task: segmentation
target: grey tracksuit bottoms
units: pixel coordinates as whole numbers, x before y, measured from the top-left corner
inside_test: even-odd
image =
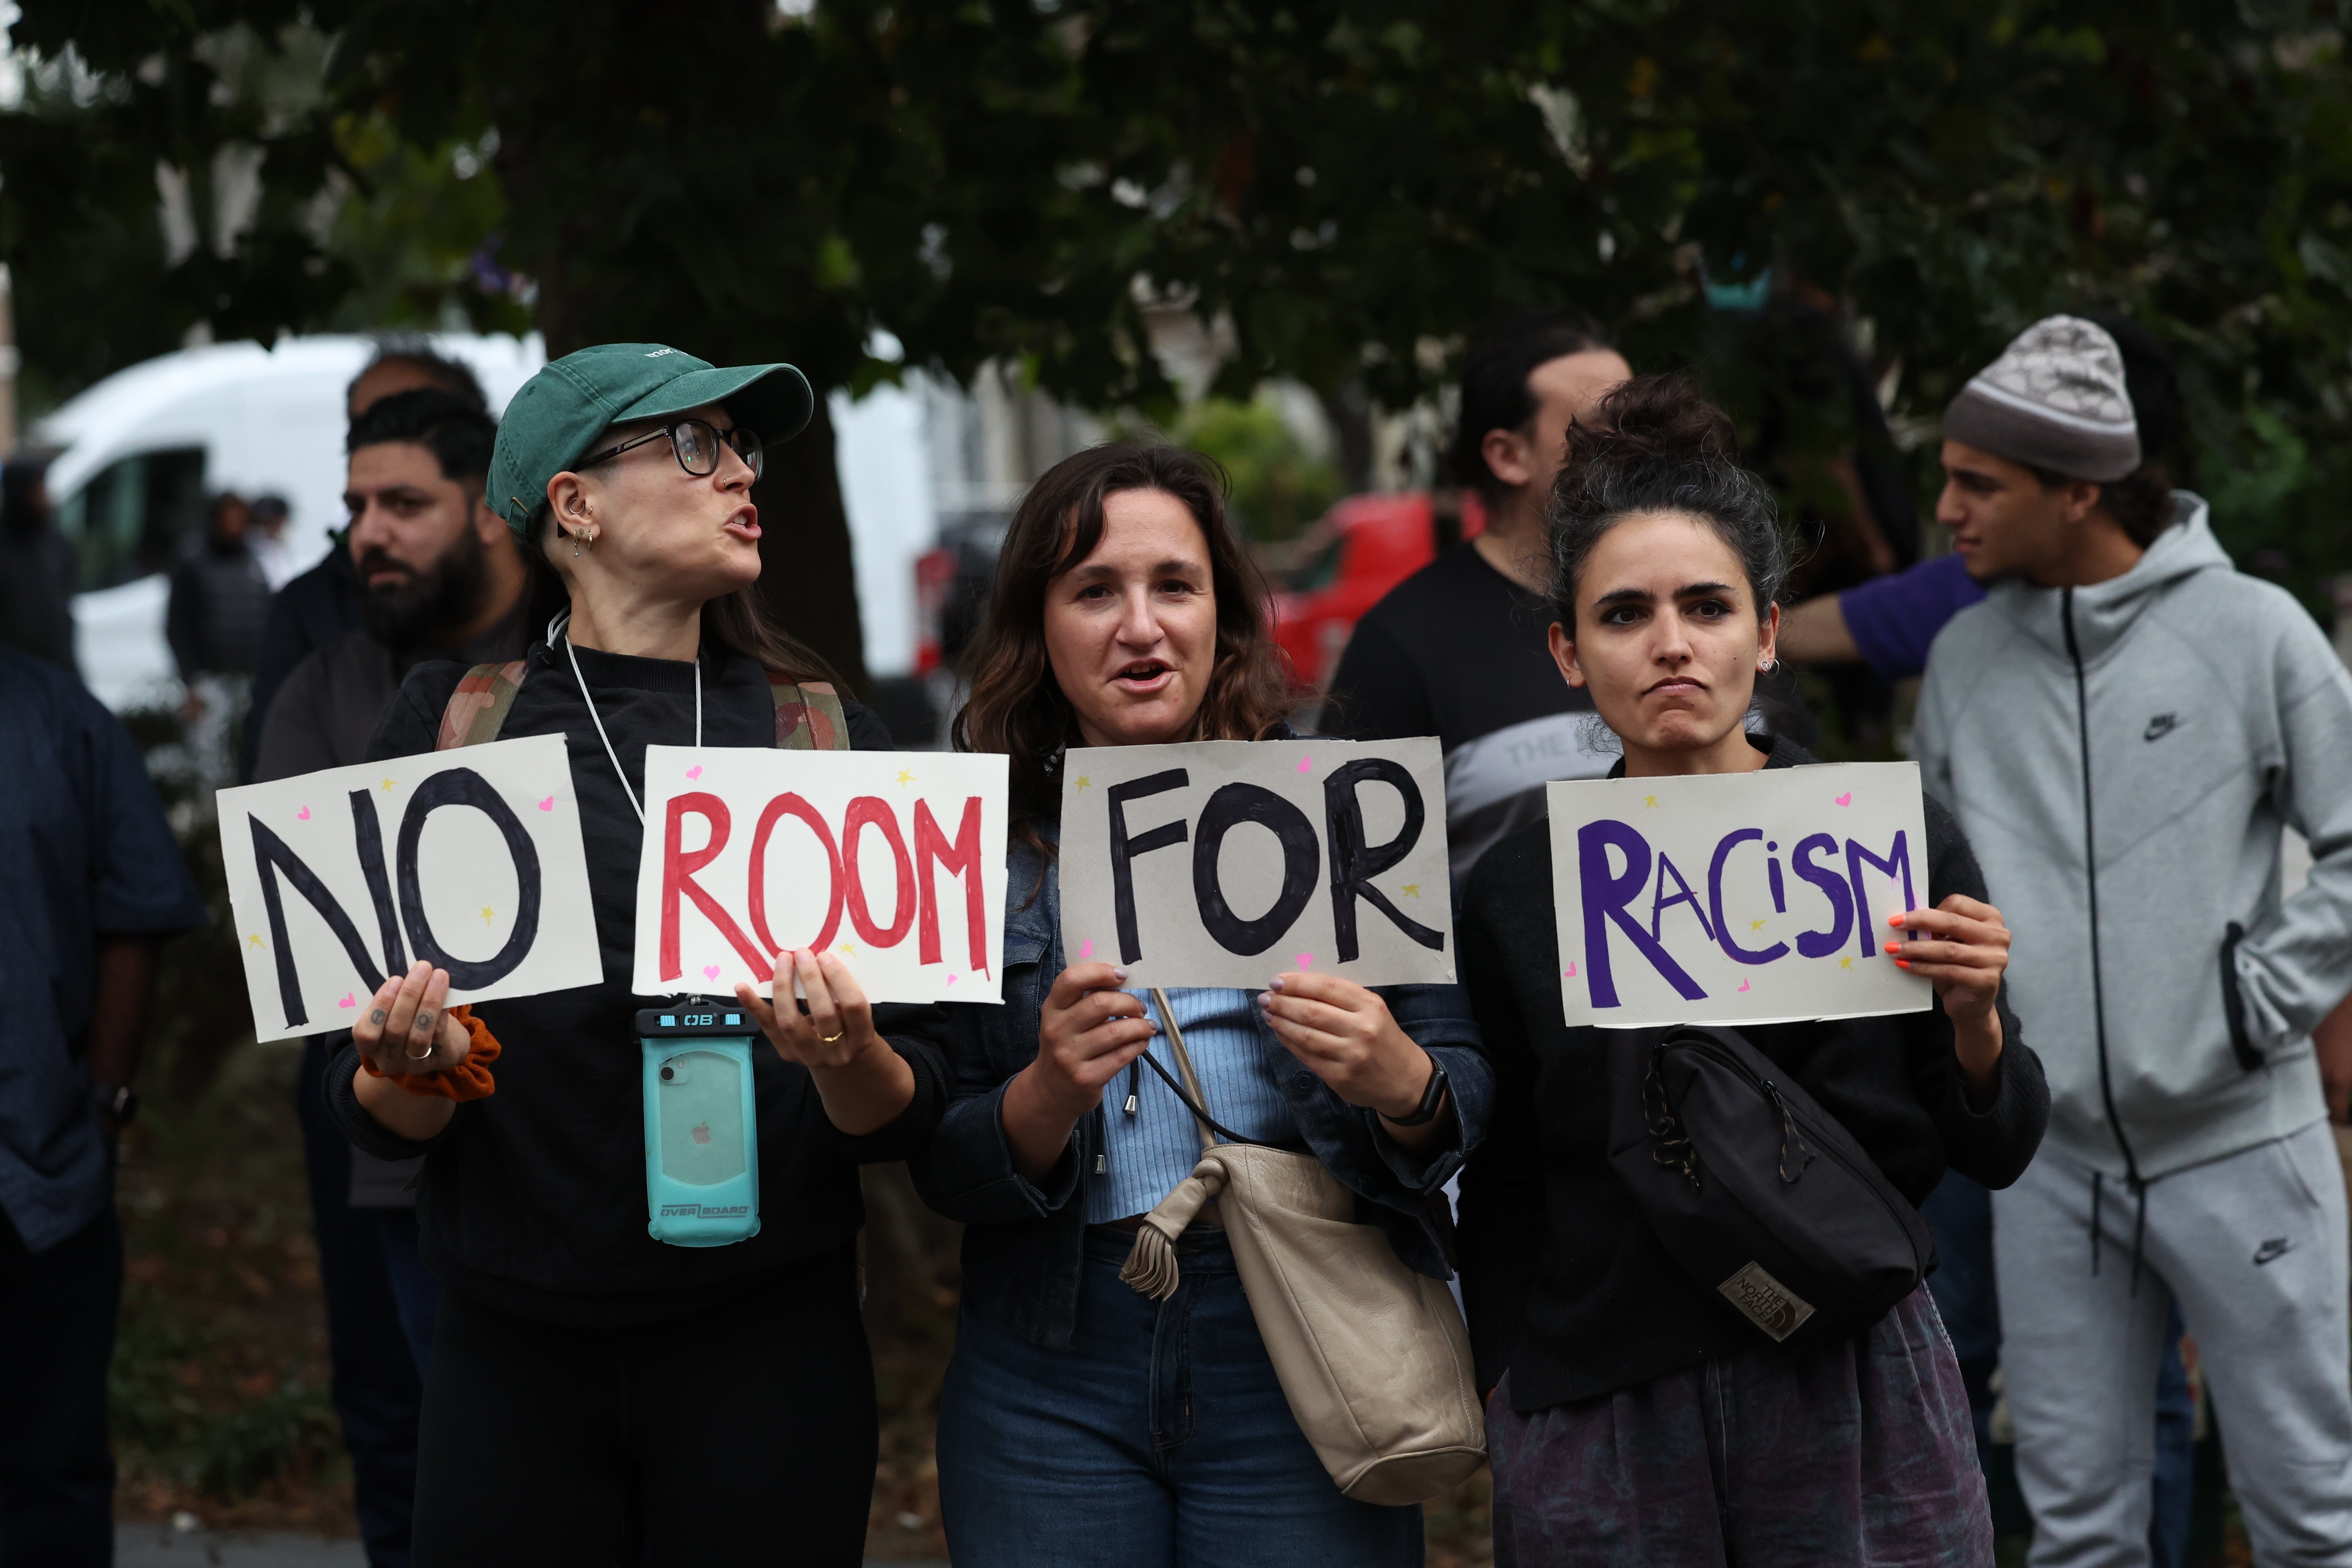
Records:
[[[2157,1179],[2145,1188],[2144,1229],[2138,1195],[2110,1177],[2099,1183],[2095,1234],[2094,1171],[2047,1145],[2014,1187],[1994,1194],[1994,1242],[2006,1388],[2016,1430],[2019,1481],[2034,1517],[2033,1568],[2140,1568],[2147,1563],[2156,1384],[2168,1299],[2176,1296],[2196,1342],[2257,1565],[2352,1568],[2352,1312],[2347,1312],[2347,1195],[2331,1129],[2318,1121],[2294,1134]],[[2135,1228],[2140,1229],[2138,1282],[2133,1285]]]

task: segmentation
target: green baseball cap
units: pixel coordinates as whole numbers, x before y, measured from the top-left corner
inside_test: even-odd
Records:
[[[735,403],[735,414],[771,445],[790,438],[806,426],[814,410],[814,395],[804,375],[793,365],[778,363],[720,369],[676,349],[655,343],[607,343],[581,350],[547,364],[519,390],[502,415],[488,478],[487,497],[520,537],[546,502],[547,483],[585,455],[602,434],[614,424],[678,415],[712,403]]]

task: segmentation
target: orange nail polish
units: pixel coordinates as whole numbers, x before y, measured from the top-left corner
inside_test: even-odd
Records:
[[[1899,953],[1902,950],[1903,943],[1895,942],[1889,942],[1885,944],[1885,951],[1890,954]]]
[[[1907,971],[1910,967],[1909,961],[1897,958],[1896,963],[1898,967]]]
[[[1888,924],[1898,929],[1904,926],[1906,918],[1905,913],[1898,911],[1889,917]]]

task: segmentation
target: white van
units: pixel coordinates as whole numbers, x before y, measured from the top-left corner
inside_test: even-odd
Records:
[[[294,562],[305,569],[324,554],[330,531],[342,525],[346,386],[375,353],[374,341],[357,335],[282,339],[273,349],[249,342],[206,346],[168,354],[123,370],[83,392],[34,428],[29,444],[62,449],[47,474],[61,528],[79,556],[74,611],[77,662],[92,692],[115,710],[172,700],[176,678],[163,631],[169,574],[184,539],[203,530],[207,495],[221,490],[282,496],[291,510],[283,542]],[[496,410],[545,362],[536,335],[531,338],[436,336],[436,351],[471,366]]]
[[[331,531],[343,526],[345,388],[375,353],[375,341],[360,335],[286,338],[269,349],[250,342],[187,349],[131,366],[98,383],[37,425],[27,444],[62,449],[47,474],[63,532],[77,550],[76,658],[86,684],[112,710],[174,702],[179,692],[164,632],[169,575],[184,540],[203,531],[207,496],[222,490],[283,496],[291,510],[283,543],[299,569],[323,557]],[[853,538],[867,667],[875,676],[898,676],[915,668],[916,624],[914,563],[937,534],[928,475],[926,419],[919,397],[887,385],[855,404],[837,392],[831,400],[844,499]],[[545,362],[542,342],[536,334],[525,339],[444,335],[429,339],[437,352],[470,365],[497,412]]]

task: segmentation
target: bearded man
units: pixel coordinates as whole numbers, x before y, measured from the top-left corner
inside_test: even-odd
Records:
[[[362,762],[383,712],[413,667],[430,658],[495,664],[521,657],[526,571],[511,530],[483,499],[497,425],[475,402],[436,389],[417,389],[383,396],[353,417],[347,440],[348,556],[362,593],[361,626],[317,647],[292,668],[265,715],[257,780],[267,781]],[[372,1568],[407,1568],[421,1375],[440,1290],[417,1255],[413,1162],[386,1162],[352,1150],[325,1110],[323,1037],[307,1042],[297,1093],[329,1321],[332,1393],[353,1465],[356,1511]]]

